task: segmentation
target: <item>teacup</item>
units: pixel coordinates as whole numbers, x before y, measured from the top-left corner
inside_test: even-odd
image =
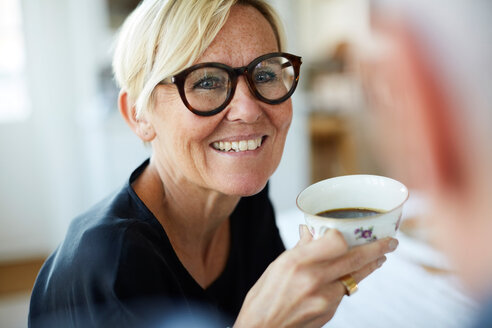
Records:
[[[340,231],[350,247],[381,239],[390,236],[394,236],[399,227],[401,219],[403,206],[409,195],[407,187],[400,182],[390,178],[376,175],[346,175],[320,181],[308,187],[299,194],[296,201],[298,207],[304,214],[306,223],[314,238],[318,238],[328,229],[336,229]],[[343,209],[344,218],[334,218],[338,214],[331,210]],[[360,213],[356,210],[347,213],[347,209],[360,209]],[[357,215],[367,215],[358,218]],[[334,217],[325,217],[321,214]]]

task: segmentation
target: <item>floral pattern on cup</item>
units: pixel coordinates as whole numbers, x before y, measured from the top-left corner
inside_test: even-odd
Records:
[[[367,241],[373,241],[377,240],[377,236],[373,235],[373,226],[369,227],[371,228],[365,229],[363,227],[357,228],[354,232],[355,235],[357,236],[356,239],[360,239],[362,238],[366,240]]]

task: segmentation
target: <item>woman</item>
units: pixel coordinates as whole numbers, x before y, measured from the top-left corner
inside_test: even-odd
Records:
[[[187,314],[196,315],[198,306],[213,318],[221,317],[234,326],[297,327],[320,326],[331,318],[346,290],[339,278],[349,273],[358,282],[383,263],[384,254],[396,248],[396,240],[388,239],[350,250],[339,233],[332,230],[314,242],[303,226],[298,247],[285,252],[275,224],[273,210],[267,195],[267,181],[279,164],[292,115],[291,95],[297,83],[300,58],[282,52],[282,31],[275,14],[262,0],[167,1],[149,0],[142,3],[127,20],[122,29],[114,59],[115,76],[121,87],[119,106],[123,117],[137,136],[152,147],[152,156],[135,171],[123,189],[74,220],[63,243],[47,261],[39,275],[32,296],[30,314],[30,326],[42,325],[47,320],[65,325],[119,326],[124,325],[144,326],[157,315],[165,318],[175,306],[184,308]]]

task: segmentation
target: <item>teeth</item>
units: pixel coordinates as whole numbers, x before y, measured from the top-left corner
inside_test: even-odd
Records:
[[[226,141],[215,142],[213,143],[213,147],[218,150],[225,151],[233,151],[237,152],[250,150],[254,150],[261,146],[262,140],[261,136],[260,138],[247,140],[234,141],[230,142]]]

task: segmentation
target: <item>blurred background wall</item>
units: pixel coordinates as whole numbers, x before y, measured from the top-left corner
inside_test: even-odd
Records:
[[[40,264],[61,240],[71,219],[110,192],[124,183],[133,169],[149,155],[149,151],[129,129],[119,115],[116,103],[117,91],[111,78],[111,46],[117,29],[126,15],[139,2],[134,0],[42,0],[0,0],[0,292],[14,292],[30,286]],[[367,147],[363,130],[364,107],[357,80],[350,62],[352,44],[368,37],[369,7],[367,0],[271,0],[284,19],[288,40],[287,51],[303,56],[300,87],[294,96],[294,118],[281,164],[271,181],[271,195],[277,211],[284,211],[295,207],[295,197],[309,183],[328,177],[342,174],[377,171]],[[19,268],[29,264],[33,273],[17,285],[8,279],[9,275],[23,276]]]

